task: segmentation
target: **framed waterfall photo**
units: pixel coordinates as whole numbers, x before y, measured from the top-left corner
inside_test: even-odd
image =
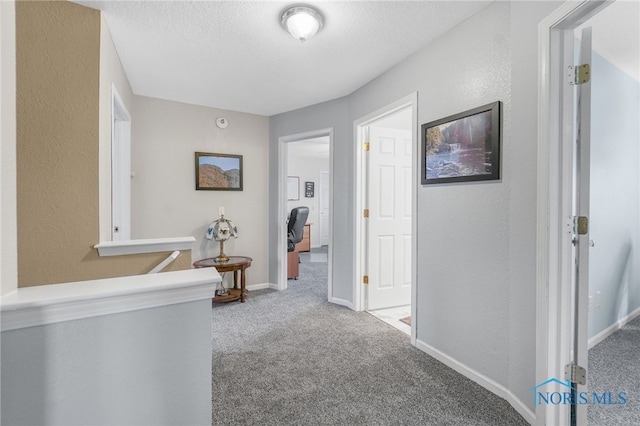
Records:
[[[501,111],[501,103],[499,101],[422,125],[421,130],[422,185],[461,182],[496,180],[500,179]]]
[[[196,190],[216,190],[243,191],[243,159],[242,155],[195,152]]]

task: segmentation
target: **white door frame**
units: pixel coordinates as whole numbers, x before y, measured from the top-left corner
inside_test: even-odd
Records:
[[[334,128],[327,128],[307,132],[278,137],[278,227],[277,251],[278,255],[277,262],[277,272],[278,280],[276,290],[285,290],[287,287],[287,224],[286,220],[288,212],[287,209],[287,193],[288,143],[295,142],[322,137],[329,137],[329,235],[328,258],[328,300],[332,301],[332,267],[333,237],[333,175],[334,171],[333,162],[333,152]]]
[[[111,199],[112,203],[110,236],[112,241],[131,240],[131,116],[125,105],[114,84],[112,86],[111,135],[111,160],[112,176]],[[119,229],[116,232],[116,225]]]
[[[365,236],[363,231],[364,221],[363,215],[365,188],[365,174],[363,145],[365,141],[364,128],[384,117],[406,108],[412,108],[412,142],[414,146],[413,176],[412,183],[412,230],[411,253],[412,267],[411,314],[413,319],[411,323],[411,344],[416,345],[417,305],[416,307],[417,293],[417,195],[419,173],[419,149],[417,127],[418,127],[417,110],[418,93],[415,92],[388,105],[354,121],[354,137],[356,153],[355,157],[354,178],[355,186],[354,195],[354,239],[355,245],[353,262],[354,266],[353,289],[353,296],[355,311],[361,311],[365,309],[365,300],[362,279],[364,272],[364,254],[366,245]]]
[[[326,229],[323,225],[320,216],[322,212],[325,207],[329,210],[330,215],[330,205],[324,205],[326,204],[330,204],[328,199],[324,202],[322,193],[324,188],[323,181],[322,177],[325,173],[330,181],[330,172],[325,170],[319,171],[318,180],[318,188],[316,189],[318,196],[318,212],[319,216],[318,221],[318,228],[319,242],[321,246],[324,245],[323,234],[325,230],[327,234],[331,231],[327,221]],[[328,244],[328,234],[327,236],[327,246]],[[328,189],[330,190],[330,184]]]
[[[567,220],[572,214],[573,144],[564,142],[567,137],[572,138],[573,124],[573,99],[567,96],[566,71],[563,64],[570,63],[574,37],[573,30],[608,5],[610,1],[568,1],[539,24],[539,66],[538,145],[537,242],[536,359],[536,383],[541,383],[553,377],[563,380],[564,376],[564,365],[570,363],[571,347],[571,300],[570,287],[573,265],[571,239],[567,230]],[[569,405],[540,404],[536,408],[536,425],[561,424],[568,419]]]

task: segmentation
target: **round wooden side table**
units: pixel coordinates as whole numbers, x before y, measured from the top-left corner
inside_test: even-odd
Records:
[[[234,285],[233,289],[230,289],[230,294],[225,296],[216,296],[213,298],[213,302],[228,302],[240,299],[241,303],[245,302],[247,292],[246,287],[246,281],[245,272],[247,268],[251,266],[252,258],[244,256],[229,256],[229,260],[224,262],[219,262],[214,258],[208,258],[199,260],[193,263],[194,268],[199,268],[214,267],[219,273],[228,272],[233,272],[233,279]],[[240,272],[240,288],[238,288],[238,272]]]

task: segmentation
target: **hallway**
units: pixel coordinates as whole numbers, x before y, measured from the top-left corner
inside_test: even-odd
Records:
[[[365,312],[356,312],[327,302],[326,262],[301,262],[299,280],[290,280],[287,291],[261,290],[250,292],[246,303],[216,304],[213,308],[213,425],[245,424],[276,425],[298,424],[365,425],[405,424],[410,425],[517,425],[526,423],[508,403],[410,345],[409,337]]]

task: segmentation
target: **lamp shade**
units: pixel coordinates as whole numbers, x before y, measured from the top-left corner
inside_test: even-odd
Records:
[[[323,24],[323,19],[319,12],[311,8],[304,6],[298,6],[289,8],[283,12],[281,23],[284,29],[285,29],[295,38],[303,42],[314,36],[319,31]]]
[[[225,241],[231,237],[238,238],[238,231],[236,226],[230,221],[222,217],[212,222],[206,232],[205,237],[210,240],[212,239],[218,241]]]

